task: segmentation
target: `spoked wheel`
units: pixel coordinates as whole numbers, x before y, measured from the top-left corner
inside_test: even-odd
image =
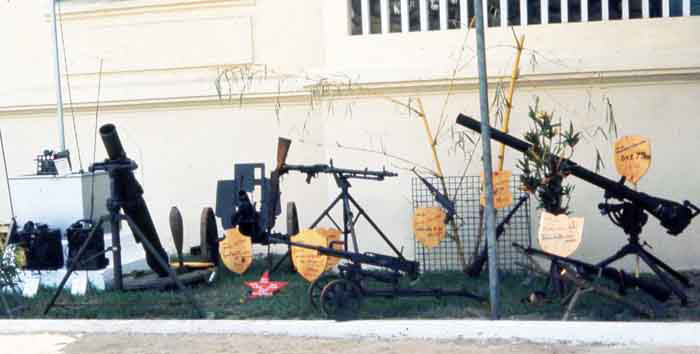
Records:
[[[323,289],[320,298],[321,309],[327,317],[338,320],[351,319],[355,317],[359,311],[362,300],[362,294],[360,288],[355,283],[345,279],[339,279],[329,282]]]
[[[321,276],[309,285],[308,292],[309,301],[313,308],[318,310],[319,308],[321,296],[322,291],[326,285],[335,280],[339,280],[339,276],[335,274],[326,274]]]

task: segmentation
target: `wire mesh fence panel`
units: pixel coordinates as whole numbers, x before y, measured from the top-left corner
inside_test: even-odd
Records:
[[[455,220],[462,245],[466,263],[469,264],[484,248],[486,239],[485,228],[485,216],[480,205],[481,176],[452,176],[443,178],[448,192],[449,199],[454,202],[456,211]],[[514,242],[527,246],[531,246],[531,232],[530,201],[528,198],[514,214],[497,243],[498,262],[499,270],[507,272],[516,272],[522,270],[517,266],[517,262],[528,263],[528,259],[510,245]],[[452,240],[453,227],[446,224],[447,235],[435,248],[427,248],[414,237],[415,260],[420,262],[421,272],[440,271],[461,271],[462,267],[456,242]],[[417,208],[440,207],[429,189],[417,178],[412,179],[412,198],[414,213]],[[508,207],[496,210],[496,226],[506,216],[517,203],[518,199],[526,193],[522,191],[519,176],[513,175],[510,182],[510,187],[513,194],[513,203]],[[436,177],[426,177],[427,180],[441,191],[443,190],[442,182]]]

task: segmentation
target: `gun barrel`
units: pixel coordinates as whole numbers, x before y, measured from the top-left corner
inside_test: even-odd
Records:
[[[113,124],[106,124],[101,126],[99,130],[102,139],[108,156],[110,160],[120,160],[126,158],[126,154],[119,137],[116,128]]]
[[[611,267],[602,268],[592,264],[566,257],[562,257],[543,251],[535,249],[530,247],[526,248],[518,243],[511,244],[527,254],[543,257],[550,260],[568,264],[576,268],[580,272],[588,276],[596,276],[599,274],[625,288],[638,287],[661,302],[667,301],[671,293],[669,289],[642,278],[637,278],[629,275],[624,272]]]
[[[285,164],[282,169],[286,172],[289,171],[297,171],[303,173],[310,173],[314,174],[321,173],[352,175],[381,178],[398,176],[397,173],[386,171],[375,171],[366,169],[362,170],[347,169],[334,167],[331,165],[324,164],[306,165],[291,165]]]
[[[353,262],[382,267],[404,272],[413,278],[417,277],[419,265],[418,262],[408,260],[396,257],[385,255],[370,253],[363,254],[338,250],[330,247],[325,247],[312,245],[291,241],[276,237],[269,237],[270,243],[280,243],[303,248],[315,250],[324,255],[347,259]]]
[[[693,205],[687,202],[683,205],[672,201],[654,197],[647,194],[635,191],[621,183],[607,178],[580,166],[576,163],[568,159],[562,159],[562,169],[566,172],[603,189],[610,197],[622,200],[626,199],[634,203],[653,215],[660,220],[662,226],[666,228],[669,234],[676,235],[682,232],[689,224],[691,219],[697,215],[697,211],[691,210],[688,206]],[[531,144],[495,129],[491,129],[491,138],[525,154],[531,147]],[[477,132],[481,131],[480,122],[460,113],[457,119],[458,124]],[[556,155],[549,158],[560,159]]]

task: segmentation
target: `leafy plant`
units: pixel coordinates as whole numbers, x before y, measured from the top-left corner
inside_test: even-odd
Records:
[[[535,195],[539,203],[538,208],[542,208],[553,214],[568,214],[569,205],[571,194],[574,189],[573,185],[563,183],[567,175],[565,160],[572,157],[576,146],[581,138],[581,133],[574,130],[573,123],[569,123],[568,129],[562,127],[561,119],[555,120],[553,113],[546,112],[539,109],[539,100],[536,99],[535,106],[529,108],[529,117],[533,123],[531,129],[525,133],[524,139],[532,145],[522,159],[518,161],[518,166],[522,172],[520,179],[526,189]]]

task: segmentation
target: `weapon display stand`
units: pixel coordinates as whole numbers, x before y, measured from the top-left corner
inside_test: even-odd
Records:
[[[682,305],[687,305],[688,298],[684,291],[677,285],[669,275],[677,280],[687,288],[692,287],[688,278],[681,274],[653,255],[644,248],[644,244],[640,242],[639,236],[648,219],[648,216],[641,207],[629,202],[625,202],[618,204],[612,204],[608,203],[606,198],[606,203],[598,204],[602,214],[607,214],[614,224],[622,228],[625,234],[629,235],[628,240],[628,244],[619,249],[614,255],[598,263],[596,266],[603,268],[620,259],[628,255],[636,255],[649,266],[649,267],[670,290],[680,298]]]
[[[114,174],[125,170],[132,171],[136,167],[134,163],[129,163],[105,163],[100,166],[109,172],[111,181],[110,185],[111,197],[107,201],[107,208],[111,214],[102,216],[89,234],[68,266],[68,270],[44,310],[44,315],[48,314],[63,290],[68,279],[82,262],[88,262],[92,259],[108,252],[113,252],[114,289],[120,291],[124,290],[122,270],[120,236],[120,221],[126,221],[137,241],[141,242],[147,250],[163,269],[167,270],[168,276],[178,289],[183,292],[185,296],[199,316],[203,318],[205,314],[190,291],[178,277],[167,261],[157,251],[140,229],[129,216],[120,212],[123,206],[131,202],[116,199]],[[80,260],[95,233],[106,220],[110,222],[112,238],[112,246],[84,260]]]
[[[344,251],[348,252],[348,239],[352,242],[354,252],[359,252],[359,248],[355,232],[355,225],[362,215],[372,227],[400,259],[404,259],[402,254],[365,211],[349,193],[350,185],[349,178],[355,178],[375,180],[381,180],[366,176],[359,176],[353,173],[337,172],[333,173],[336,183],[341,190],[339,194],[321,214],[316,219],[309,228],[313,229],[326,217],[330,220],[337,229],[342,231]],[[343,219],[343,225],[342,228],[330,214],[331,210],[342,201]],[[291,248],[285,254],[274,266],[271,272],[277,271],[284,261],[289,258],[291,263]],[[357,216],[354,215],[351,205],[357,210]],[[293,263],[290,268],[293,272]]]

